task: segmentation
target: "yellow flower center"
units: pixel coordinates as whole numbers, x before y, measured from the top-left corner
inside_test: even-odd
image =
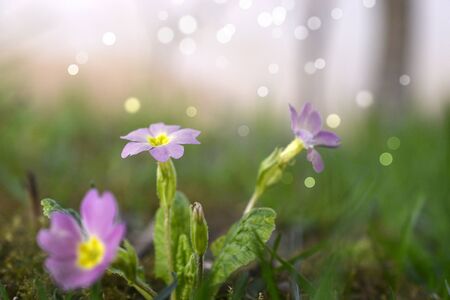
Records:
[[[91,236],[88,240],[83,242],[78,245],[77,259],[77,263],[80,268],[84,269],[89,270],[95,267],[101,263],[105,254],[105,248],[103,243],[95,236]]]
[[[170,138],[164,133],[162,133],[155,137],[148,136],[147,139],[149,144],[154,147],[165,145],[169,143],[170,142]]]

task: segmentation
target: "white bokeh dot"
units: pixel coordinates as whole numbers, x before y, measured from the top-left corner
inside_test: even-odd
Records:
[[[279,26],[283,24],[286,19],[287,13],[287,12],[285,8],[281,6],[276,6],[272,11],[272,18],[273,24]]]
[[[327,116],[326,121],[327,126],[331,128],[336,128],[340,125],[341,121],[341,119],[339,115],[335,114],[331,114]]]
[[[300,25],[295,28],[294,33],[295,38],[299,40],[304,40],[308,37],[309,33],[308,29],[304,26]]]
[[[246,10],[250,8],[251,7],[253,3],[252,4],[252,0],[240,0],[239,2],[239,6],[242,10]]]
[[[236,30],[235,26],[232,24],[227,24],[216,33],[216,38],[220,43],[225,44],[231,41],[231,39],[233,36]]]
[[[257,95],[262,98],[267,97],[269,93],[269,91],[268,87],[264,86],[259,86],[261,87],[258,87],[257,91]]]
[[[268,72],[271,74],[277,74],[279,71],[279,65],[275,63],[272,63],[268,65]]]
[[[138,98],[134,97],[128,97],[124,103],[124,107],[125,111],[131,114],[133,114],[139,111],[141,106],[141,104]]]
[[[315,60],[314,64],[315,68],[321,70],[325,68],[326,66],[326,62],[323,58],[319,58]]]
[[[410,76],[406,74],[404,74],[399,77],[399,83],[404,86],[406,86],[410,84],[411,80]]]
[[[78,74],[79,70],[79,68],[77,64],[70,64],[67,69],[68,74],[74,76]]]
[[[272,16],[270,13],[266,12],[263,12],[258,15],[257,21],[260,26],[264,28],[268,27],[273,24],[272,23],[273,21]]]
[[[188,56],[194,54],[196,50],[196,45],[195,41],[191,38],[185,38],[181,40],[179,46],[180,51],[183,55]]]
[[[364,7],[369,8],[373,8],[376,4],[376,0],[362,0],[362,3]]]
[[[197,28],[197,22],[195,18],[193,16],[189,15],[184,15],[186,16],[181,17],[178,22],[178,27],[181,32],[185,34],[191,34],[195,32]]]
[[[188,106],[190,107],[187,107],[186,111],[186,115],[189,117],[194,118],[197,114],[198,111],[196,107],[192,106]]]
[[[116,37],[114,33],[112,32],[105,32],[102,37],[102,41],[104,45],[109,46],[110,46],[114,45],[116,41]]]
[[[304,65],[304,69],[305,73],[309,74],[310,75],[314,74],[317,70],[315,66],[315,63],[313,61],[309,61]]]
[[[244,137],[248,136],[248,135],[250,131],[249,127],[246,125],[243,125],[239,126],[237,131],[239,136]]]
[[[340,20],[343,16],[343,10],[339,8],[334,8],[333,10],[332,8],[331,15],[332,19],[336,20]]]
[[[364,108],[370,107],[373,103],[374,99],[373,95],[370,91],[366,90],[362,90],[358,92],[355,99],[356,103],[359,107]]]
[[[307,25],[310,30],[317,30],[321,28],[322,23],[319,17],[315,16],[311,16],[307,21]]]
[[[158,30],[157,35],[158,39],[162,44],[166,44],[170,43],[173,39],[174,38],[174,34],[173,30],[169,27],[162,27]]]

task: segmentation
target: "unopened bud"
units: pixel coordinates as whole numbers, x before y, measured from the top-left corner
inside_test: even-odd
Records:
[[[304,146],[303,141],[298,138],[296,138],[281,152],[280,157],[280,162],[285,164],[289,162],[290,161],[303,150]]]
[[[208,227],[206,222],[201,204],[196,201],[191,207],[191,222],[190,226],[191,238],[191,242],[195,253],[201,256],[205,253],[208,245]]]

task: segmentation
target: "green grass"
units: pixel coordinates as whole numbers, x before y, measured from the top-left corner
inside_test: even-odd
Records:
[[[306,293],[311,299],[380,299],[426,299],[437,295],[442,299],[449,299],[450,262],[448,230],[450,226],[450,111],[440,120],[430,120],[410,112],[395,121],[386,121],[383,115],[374,113],[351,129],[338,129],[344,144],[337,150],[322,150],[326,168],[322,174],[315,174],[302,153],[280,183],[265,194],[258,205],[273,207],[278,213],[276,234],[257,265],[246,269],[229,280],[232,293],[225,287],[220,292],[232,299],[242,299],[246,295],[255,299],[260,292],[268,299],[285,299],[289,293],[292,298]],[[185,156],[176,163],[180,191],[184,191],[192,201],[202,202],[213,238],[225,232],[239,217],[252,191],[259,162],[268,155],[275,146],[284,146],[291,140],[289,121],[271,118],[268,112],[256,112],[254,119],[247,121],[252,133],[243,139],[235,132],[240,121],[235,118],[218,117],[220,123],[213,126],[177,115],[168,109],[160,109],[158,116],[144,110],[134,116],[96,110],[80,101],[84,96],[69,94],[61,106],[44,111],[31,107],[3,91],[0,95],[0,215],[1,221],[0,244],[0,293],[35,298],[62,294],[51,283],[42,266],[44,256],[33,243],[36,229],[29,226],[29,200],[24,184],[28,170],[37,177],[40,198],[51,197],[72,208],[77,208],[82,197],[93,181],[101,189],[110,189],[117,196],[123,216],[132,232],[139,232],[153,218],[157,205],[155,190],[155,163],[146,154],[123,160],[119,156],[124,143],[118,137],[136,128],[161,120],[201,129],[201,146],[187,146]],[[107,276],[102,283],[104,293],[118,299],[128,294],[135,298],[135,293],[118,279]],[[152,279],[151,254],[144,258],[148,280],[162,289],[161,283]],[[384,152],[392,153],[393,161],[389,166],[380,165],[379,156]],[[394,151],[388,148],[387,141],[392,135],[400,139],[400,147]],[[303,180],[312,175],[317,182],[312,189],[305,188]]]

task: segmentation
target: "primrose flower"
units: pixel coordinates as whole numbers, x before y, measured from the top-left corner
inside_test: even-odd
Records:
[[[37,240],[39,246],[49,254],[45,264],[53,279],[65,290],[88,287],[101,277],[115,257],[116,253],[125,233],[125,225],[116,222],[117,212],[117,203],[112,193],[106,192],[100,195],[96,189],[91,189],[85,196],[81,204],[81,224],[71,215],[61,212],[53,212],[50,217],[51,225],[49,229],[43,229],[38,233]]]
[[[322,130],[322,119],[319,113],[314,109],[310,103],[305,103],[299,115],[293,106],[289,105],[291,116],[291,128],[294,134],[302,143],[303,147],[307,149],[307,158],[312,164],[315,171],[319,173],[325,168],[321,157],[319,153],[315,148],[320,146],[327,147],[338,147],[340,144],[340,138],[335,134],[329,131]]]
[[[201,132],[196,130],[188,128],[180,129],[180,126],[176,125],[166,125],[163,123],[156,123],[151,125],[147,128],[142,128],[132,131],[128,135],[120,137],[123,139],[130,141],[130,142],[126,144],[121,154],[122,159],[134,155],[147,150],[158,162],[166,162],[171,157],[175,159],[178,159],[182,157],[184,153],[184,149],[183,144],[201,144],[196,138]]]

